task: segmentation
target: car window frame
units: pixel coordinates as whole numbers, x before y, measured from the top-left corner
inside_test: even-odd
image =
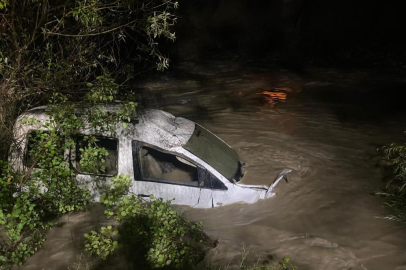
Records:
[[[74,170],[77,175],[86,175],[98,177],[116,177],[119,173],[119,161],[118,163],[120,152],[120,146],[119,142],[120,142],[119,138],[111,137],[102,135],[88,134],[79,133],[74,135],[74,138],[75,142],[74,147],[69,154],[69,160],[70,164]],[[117,170],[116,174],[111,175],[109,174],[99,174],[84,172],[79,172],[77,168],[76,167],[76,162],[77,142],[77,138],[80,136],[93,136],[97,138],[102,138],[106,139],[115,140],[117,143],[117,156],[115,162]],[[72,153],[73,151],[74,155],[73,157]]]
[[[132,146],[133,165],[134,171],[134,180],[137,181],[153,182],[158,183],[168,184],[181,186],[192,187],[214,190],[228,190],[224,183],[205,168],[199,164],[195,161],[184,155],[179,153],[175,153],[151,144],[136,140],[132,140],[131,146]],[[166,154],[168,154],[180,157],[193,164],[196,166],[198,181],[189,182],[170,180],[159,178],[150,178],[145,179],[143,175],[142,169],[141,156],[141,150],[143,146],[148,147]],[[210,187],[205,185],[201,186],[201,179],[199,179],[199,170],[203,169],[207,170],[212,176],[217,181],[222,184],[224,188],[220,189]]]
[[[29,154],[28,150],[30,142],[29,136],[33,133],[38,132],[36,131],[41,131],[46,133],[50,133],[49,130],[45,129],[29,129],[25,134],[25,143],[22,158],[22,164],[24,168],[31,168],[32,164],[29,167],[27,161],[28,163]],[[63,160],[65,163],[65,164],[69,165],[69,149],[64,149],[63,152]],[[35,171],[42,170],[42,168],[38,167],[32,167],[33,170]]]
[[[31,129],[27,131],[25,135],[25,144],[23,158],[23,165],[25,168],[29,168],[33,165],[28,165],[29,155],[29,148],[30,140],[29,136],[33,133],[39,131],[49,132],[48,131],[39,129]],[[42,169],[38,167],[37,167],[33,167],[33,169]]]

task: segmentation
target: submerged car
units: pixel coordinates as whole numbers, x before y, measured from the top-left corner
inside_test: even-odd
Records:
[[[283,170],[270,186],[246,185],[239,183],[244,174],[243,165],[235,151],[221,139],[206,129],[194,122],[180,117],[176,117],[166,112],[159,110],[146,110],[138,113],[137,120],[124,128],[118,124],[113,138],[106,134],[94,134],[86,129],[75,137],[75,149],[65,150],[65,156],[77,173],[77,179],[91,190],[94,200],[98,201],[100,187],[112,177],[122,174],[130,175],[133,180],[132,192],[141,196],[151,196],[172,200],[174,204],[187,205],[200,208],[209,208],[238,202],[253,203],[261,199],[266,199],[274,195],[274,186],[292,170]],[[28,136],[38,130],[44,130],[43,125],[49,118],[45,107],[39,107],[29,111],[18,118],[15,127],[15,135],[21,146],[19,151],[14,151],[11,156],[12,163],[17,170],[26,170],[32,163],[28,154],[31,146]],[[79,162],[80,158],[80,149],[85,144],[84,135],[94,135],[98,140],[97,144],[107,150],[109,154],[106,159],[104,172],[99,174],[92,174],[82,169]],[[24,123],[26,118],[35,118],[38,122],[34,124]]]

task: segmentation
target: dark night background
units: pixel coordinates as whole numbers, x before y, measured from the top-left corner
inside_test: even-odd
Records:
[[[404,36],[404,27],[406,23],[402,1],[369,1],[333,0],[329,1],[317,0],[204,0],[181,0],[178,13],[179,19],[175,29],[177,40],[171,47],[169,56],[173,62],[188,60],[198,60],[210,58],[224,58],[244,60],[261,60],[294,69],[301,69],[304,65],[311,64],[344,67],[388,66],[402,69],[406,64],[406,54]]]

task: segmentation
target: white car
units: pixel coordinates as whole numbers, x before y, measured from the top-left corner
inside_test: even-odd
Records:
[[[132,191],[141,196],[148,196],[152,195],[157,198],[174,199],[173,204],[187,205],[200,208],[209,208],[238,202],[253,203],[261,199],[266,199],[274,195],[274,186],[292,170],[283,170],[270,186],[261,186],[238,184],[243,175],[243,166],[234,150],[217,136],[194,122],[159,110],[146,110],[138,113],[137,121],[128,124],[127,128],[117,125],[114,138],[107,134],[95,134],[88,130],[84,130],[76,136],[76,149],[65,150],[64,154],[77,173],[77,179],[92,191],[93,200],[98,201],[100,187],[112,177],[122,174],[130,175],[133,180]],[[45,107],[39,107],[29,111],[18,118],[15,126],[15,139],[19,142],[20,148],[12,152],[10,160],[16,170],[26,170],[31,163],[28,153],[30,149],[30,141],[27,136],[37,130],[44,130],[43,125],[49,118]],[[85,143],[83,139],[84,135],[95,135],[98,140],[98,144],[108,150],[109,154],[104,165],[106,170],[99,174],[91,174],[81,169],[80,162],[80,149]],[[35,118],[39,122],[35,124],[24,124],[26,118]]]

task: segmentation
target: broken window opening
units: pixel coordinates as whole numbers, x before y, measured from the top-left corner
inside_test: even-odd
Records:
[[[118,171],[118,167],[117,163],[118,157],[118,143],[117,139],[106,138],[104,137],[94,136],[97,140],[95,144],[97,147],[107,149],[108,155],[104,157],[104,163],[100,160],[98,164],[95,165],[99,168],[104,168],[104,170],[99,169],[96,175],[105,176],[113,176],[117,175]],[[77,136],[76,141],[76,147],[75,156],[71,158],[74,162],[73,165],[77,172],[83,174],[90,174],[94,175],[94,173],[88,171],[81,166],[80,161],[82,157],[82,152],[79,150],[88,147],[89,143],[85,138],[85,136]]]
[[[160,181],[177,182],[180,184],[191,185],[189,184],[197,185],[198,178],[198,174],[196,166],[190,162],[182,158],[156,150],[152,148],[143,146],[140,150],[140,156],[142,175],[143,180],[147,180]]]
[[[40,144],[42,139],[45,140],[49,136],[49,132],[48,131],[38,130],[34,130],[30,132],[29,132],[27,136],[27,143],[24,160],[24,165],[27,167],[32,167],[38,169],[42,168],[39,165],[40,163],[46,161],[40,157],[38,157],[31,155],[31,151],[35,150],[36,154],[43,149],[38,145]],[[59,154],[63,156],[64,152],[64,148],[59,150]],[[33,163],[36,162],[35,164]]]

